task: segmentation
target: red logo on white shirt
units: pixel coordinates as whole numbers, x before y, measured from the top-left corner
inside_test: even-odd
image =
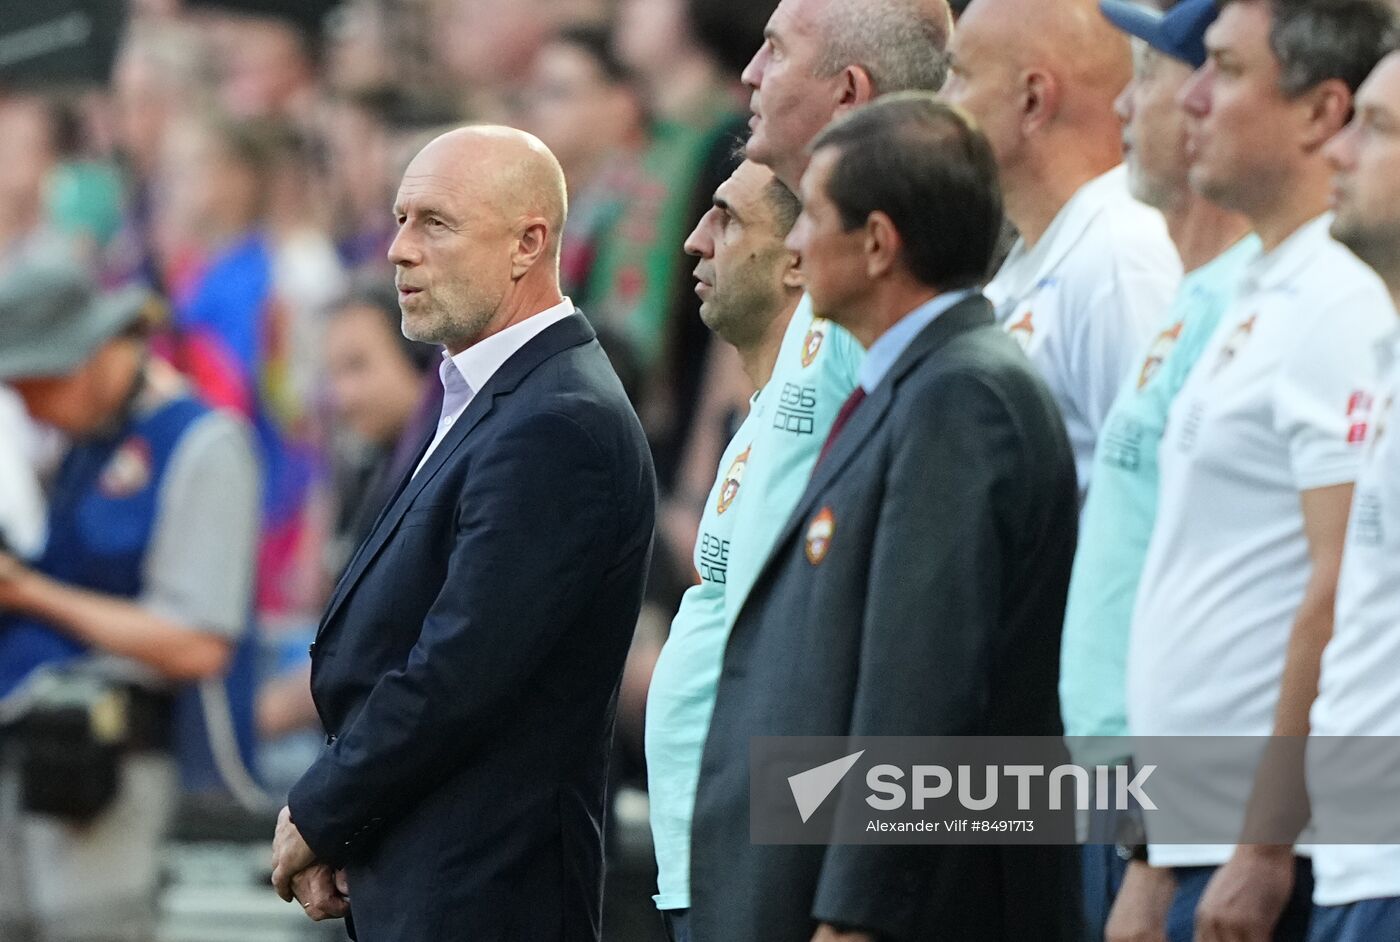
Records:
[[[1353,392],[1348,399],[1347,416],[1349,427],[1346,440],[1348,444],[1358,444],[1366,441],[1370,419],[1374,404],[1374,398],[1364,391],[1357,390]]]
[[[1258,315],[1254,314],[1238,326],[1224,344],[1217,359],[1212,375],[1217,375],[1231,363],[1245,343],[1251,337]]]
[[[1007,327],[1008,333],[1019,343],[1023,350],[1028,350],[1035,331],[1032,311],[1027,310],[1019,320]]]

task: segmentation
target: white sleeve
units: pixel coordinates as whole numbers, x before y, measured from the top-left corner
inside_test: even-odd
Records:
[[[1379,292],[1368,287],[1364,290],[1353,290],[1309,316],[1310,323],[1282,362],[1274,387],[1274,429],[1288,444],[1294,484],[1300,492],[1354,481],[1360,464],[1365,438],[1369,431],[1369,412],[1379,379],[1375,345],[1394,325],[1390,302]]]

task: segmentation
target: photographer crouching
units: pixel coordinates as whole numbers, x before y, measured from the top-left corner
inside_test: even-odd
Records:
[[[171,747],[177,697],[198,680],[222,676],[248,627],[259,514],[259,474],[249,432],[241,422],[198,401],[171,366],[151,357],[147,338],[150,295],[136,290],[104,294],[68,259],[12,267],[0,277],[0,379],[17,389],[32,417],[61,431],[72,443],[51,484],[47,548],[30,564],[0,549],[0,897],[0,939],[129,940],[152,938],[161,845],[180,786]]]

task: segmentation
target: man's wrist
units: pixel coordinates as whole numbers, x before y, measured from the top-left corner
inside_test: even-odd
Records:
[[[1236,854],[1258,860],[1276,862],[1292,859],[1295,855],[1294,844],[1257,844],[1239,844],[1236,849]]]

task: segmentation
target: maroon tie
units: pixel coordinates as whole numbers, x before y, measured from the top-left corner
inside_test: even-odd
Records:
[[[832,447],[838,435],[853,413],[866,398],[866,394],[862,386],[858,385],[843,404],[837,415],[820,453],[818,459],[818,464],[825,457]]]

